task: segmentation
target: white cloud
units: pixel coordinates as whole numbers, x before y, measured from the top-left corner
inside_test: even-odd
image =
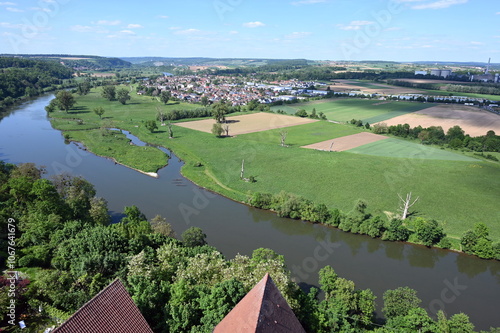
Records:
[[[239,32],[234,30],[232,31],[230,31],[229,34],[238,34]]]
[[[130,29],[134,29],[143,28],[143,26],[139,24],[128,24],[127,28]]]
[[[125,34],[131,35],[135,35],[135,32],[134,32],[130,30],[121,30],[120,33]]]
[[[179,30],[175,32],[175,34],[182,35],[192,35],[201,33],[201,30],[196,29],[192,28],[184,30]]]
[[[168,19],[169,17],[170,16],[162,15],[157,16],[162,19]]]
[[[500,15],[500,12],[497,12],[496,15]]]
[[[484,43],[482,42],[475,41],[471,41],[470,44],[475,45],[484,45]]]
[[[6,10],[12,12],[24,12],[23,10],[13,7],[7,7]]]
[[[71,26],[70,29],[72,31],[85,33],[89,32],[94,33],[109,33],[109,31],[100,27],[94,26],[74,25],[75,26]]]
[[[0,22],[0,27],[7,28],[15,29],[19,29],[23,27],[23,25],[19,24],[14,24],[7,22]]]
[[[290,34],[285,35],[285,38],[288,39],[297,39],[306,37],[311,35],[313,33],[309,32],[293,32]]]
[[[262,27],[266,25],[265,24],[259,21],[254,21],[256,22],[248,22],[241,24],[245,27],[250,28]]]
[[[96,22],[91,22],[94,24],[98,25],[102,25],[113,26],[118,25],[122,22],[119,20],[115,20],[111,21],[107,20],[100,20]]]
[[[180,30],[181,28],[182,27],[173,26],[168,28],[170,30]]]
[[[468,2],[468,0],[437,0],[439,1],[435,1],[422,4],[416,5],[411,6],[412,9],[418,9],[416,10],[427,9],[440,9],[447,8],[454,5],[463,4]]]
[[[360,30],[362,26],[370,25],[376,23],[372,21],[363,21],[359,20],[357,21],[353,21],[348,24],[348,25],[340,24],[336,25],[342,30]]]
[[[36,11],[41,11],[49,13],[51,12],[51,10],[47,8],[36,7],[32,7],[28,9]]]
[[[0,2],[0,6],[15,6],[16,4],[12,2]]]
[[[300,0],[302,1],[297,1],[291,2],[291,4],[296,6],[299,5],[307,5],[311,4],[324,3],[328,1],[326,0]]]

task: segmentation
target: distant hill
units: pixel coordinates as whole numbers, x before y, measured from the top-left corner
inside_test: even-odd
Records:
[[[57,61],[69,67],[79,70],[106,70],[122,68],[128,68],[132,66],[130,62],[117,58],[112,58],[88,55],[74,55],[52,54],[18,54],[14,55],[10,54],[2,54],[0,57],[10,57],[41,60],[48,60]]]
[[[145,66],[217,66],[240,67],[256,67],[278,62],[299,61],[309,63],[315,63],[315,61],[302,59],[271,59],[249,58],[218,58],[196,57],[185,57],[187,58],[179,57],[121,57],[120,59],[127,61],[133,64]]]

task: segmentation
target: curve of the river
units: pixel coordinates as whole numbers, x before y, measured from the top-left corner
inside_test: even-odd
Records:
[[[95,185],[98,195],[106,199],[113,214],[118,217],[125,206],[136,205],[150,218],[157,214],[166,217],[179,235],[190,226],[200,226],[207,235],[208,242],[218,248],[226,257],[231,258],[238,253],[250,255],[253,250],[260,247],[268,247],[284,255],[294,278],[304,287],[318,284],[318,270],[325,265],[331,265],[340,276],[353,280],[358,288],[371,288],[378,298],[379,305],[385,290],[405,286],[416,289],[425,306],[431,314],[442,308],[449,316],[461,312],[467,313],[478,329],[487,329],[491,326],[500,326],[500,262],[482,260],[459,253],[407,244],[384,242],[364,236],[350,234],[320,225],[280,218],[273,213],[248,207],[207,191],[198,187],[180,175],[181,161],[173,154],[167,167],[160,170],[158,179],[147,176],[106,159],[89,153],[76,144],[65,144],[61,132],[53,129],[43,108],[53,96],[41,97],[17,107],[0,121],[0,159],[13,163],[31,162],[46,166],[49,175],[66,172],[84,177]]]

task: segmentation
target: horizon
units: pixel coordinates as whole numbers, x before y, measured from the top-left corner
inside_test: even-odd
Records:
[[[188,58],[299,59],[334,61],[390,61],[402,63],[429,62],[468,62],[487,63],[489,57],[493,63],[499,63],[500,53],[500,5],[468,0],[361,0],[354,3],[344,0],[281,0],[270,3],[260,1],[248,2],[241,0],[186,1],[179,3],[158,3],[153,6],[127,3],[114,4],[94,1],[79,2],[72,0],[23,0],[15,2],[0,1],[0,37],[2,41],[1,53],[14,54],[97,54],[107,57],[155,57]],[[142,56],[146,53],[166,56]]]

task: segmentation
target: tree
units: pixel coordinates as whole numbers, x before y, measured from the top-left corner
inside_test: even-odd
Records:
[[[445,235],[442,227],[438,223],[437,221],[433,220],[426,220],[420,217],[415,219],[414,224],[415,234],[420,241],[425,245],[430,247],[434,244],[438,243]]]
[[[296,116],[303,117],[307,117],[308,115],[306,111],[307,110],[302,109],[298,110],[295,114]]]
[[[398,196],[402,202],[400,208],[399,206],[399,210],[402,212],[401,219],[404,220],[405,220],[408,214],[408,210],[418,201],[419,197],[417,197],[412,203],[411,200],[412,193],[410,191],[410,193],[406,195],[406,199],[403,199],[398,193]]]
[[[73,107],[76,103],[74,97],[70,92],[66,91],[62,90],[64,91],[59,91],[56,96],[57,103],[60,108],[66,112]]]
[[[110,101],[114,100],[116,97],[116,90],[115,86],[112,85],[108,85],[103,87],[101,95],[102,97],[107,99]]]
[[[279,132],[280,138],[281,146],[285,147],[286,146],[285,142],[287,135],[287,131],[283,130]]]
[[[216,121],[219,124],[225,121],[225,115],[228,113],[229,109],[228,105],[223,101],[222,101],[212,105],[212,113],[213,117]]]
[[[157,120],[160,121],[162,127],[163,126],[166,124],[164,123],[167,118],[168,118],[166,113],[158,107],[157,108]]]
[[[167,222],[165,218],[164,219],[161,215],[157,215],[150,221],[152,229],[156,232],[158,232],[168,237],[174,238],[175,236],[175,232],[172,227],[170,223]]]
[[[222,136],[222,134],[224,130],[221,124],[217,122],[218,123],[213,124],[212,130],[211,130],[214,135],[218,137]]]
[[[224,131],[226,134],[226,136],[229,136],[229,132],[230,124],[226,122],[226,124],[225,122],[223,126],[222,124],[222,127]]]
[[[209,100],[207,96],[202,96],[200,100],[200,101],[203,106],[207,106],[209,104]]]
[[[417,296],[417,292],[409,287],[400,287],[394,290],[388,290],[383,294],[384,306],[382,311],[388,319],[399,316],[404,316],[408,315],[411,309],[418,308],[421,301]]]
[[[319,118],[318,116],[315,108],[314,107],[310,115],[308,116],[313,119],[317,119]]]
[[[446,136],[446,139],[450,142],[455,139],[460,139],[458,140],[463,141],[465,137],[465,133],[463,129],[460,126],[456,125],[448,129]]]
[[[181,237],[184,244],[188,247],[192,247],[201,246],[206,244],[206,234],[204,234],[201,228],[197,227],[191,227],[182,233]]]
[[[145,126],[151,133],[155,133],[153,132],[158,129],[158,127],[155,120],[149,120],[145,122]]]
[[[172,139],[174,137],[173,132],[173,128],[172,128],[173,126],[171,122],[169,121],[167,124],[167,126],[169,134],[169,138]]]
[[[171,95],[170,91],[164,90],[160,93],[160,100],[166,105],[170,99]]]
[[[89,81],[83,81],[85,82],[78,83],[77,86],[77,93],[80,95],[87,95],[90,91],[91,86]]]
[[[99,116],[100,119],[102,119],[102,116],[105,112],[104,108],[100,106],[93,109],[93,110],[95,114]]]
[[[122,88],[117,91],[117,99],[121,104],[125,105],[127,101],[131,99],[130,95],[128,90],[124,88]]]

